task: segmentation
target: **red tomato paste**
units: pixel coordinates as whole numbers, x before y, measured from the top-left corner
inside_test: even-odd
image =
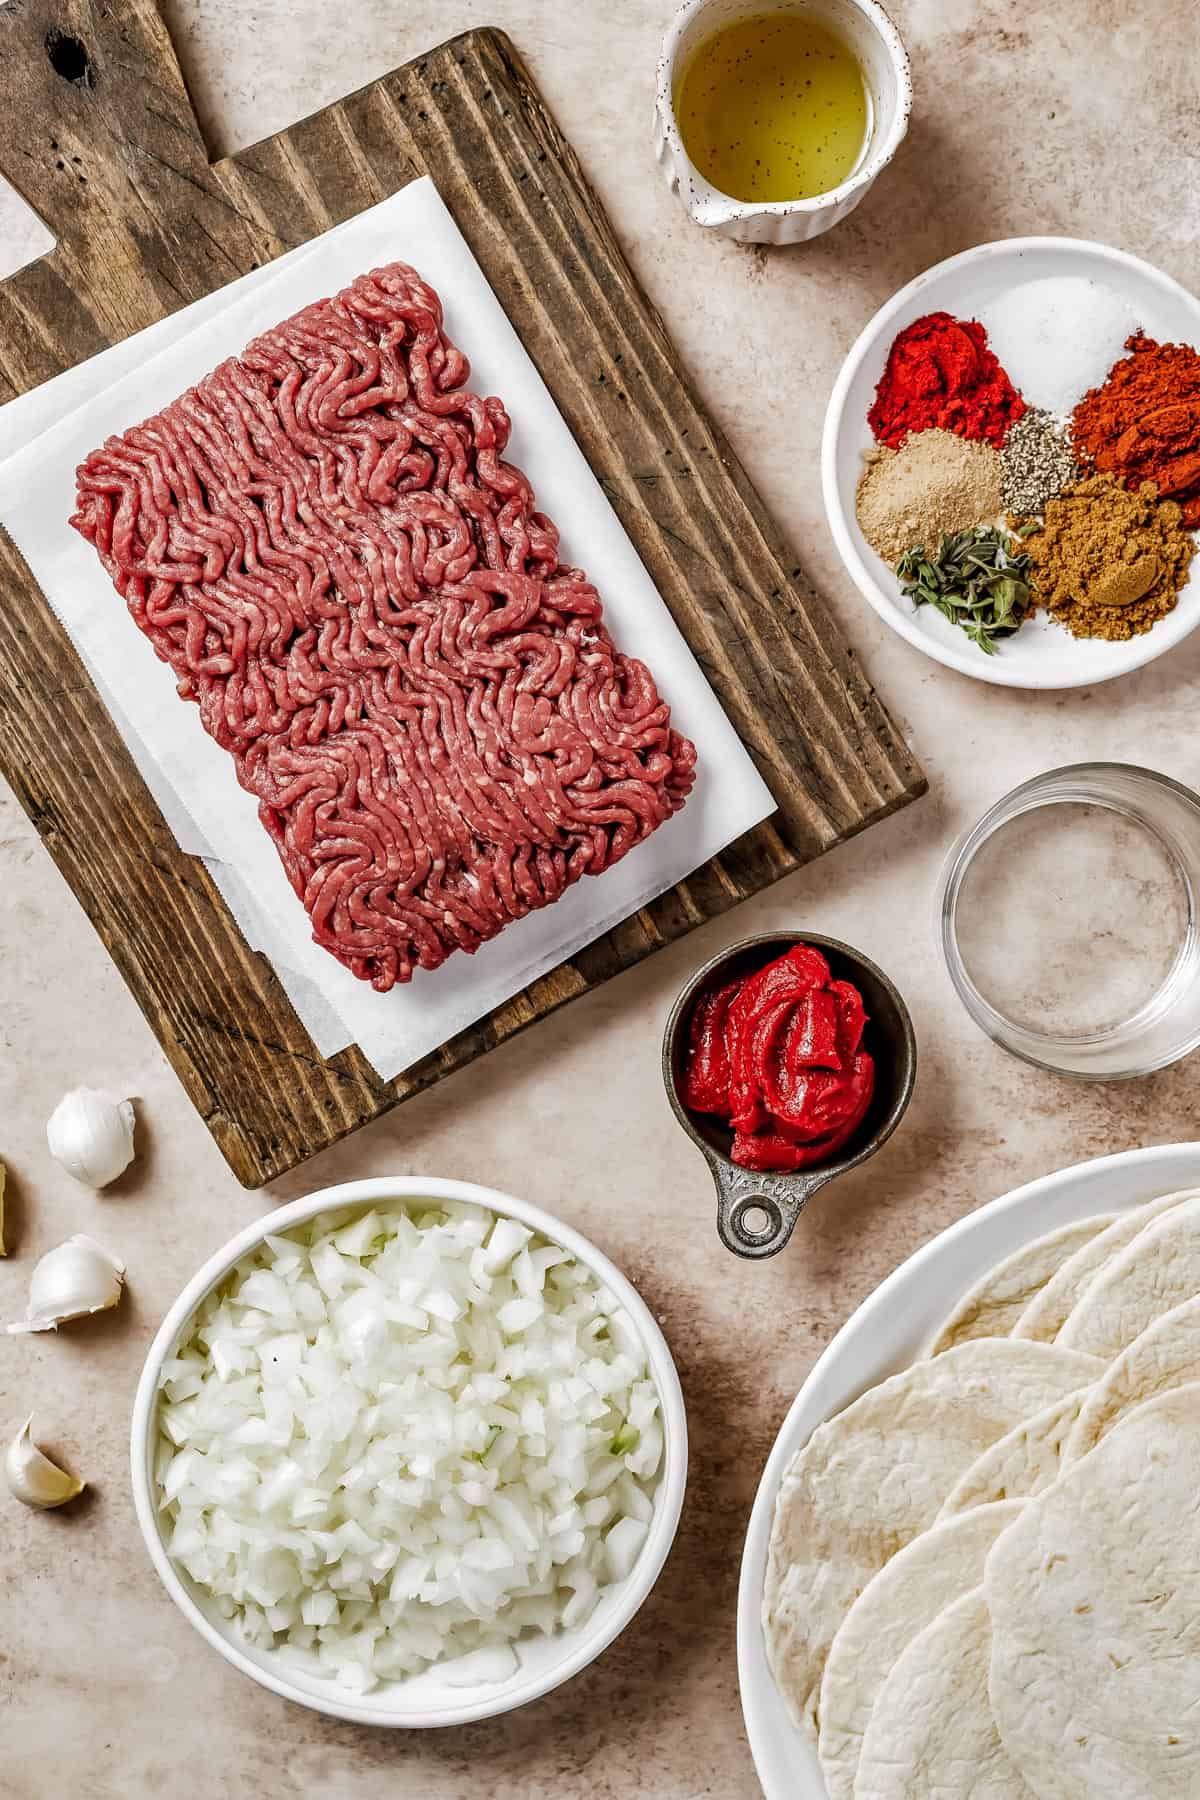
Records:
[[[825,1161],[843,1147],[866,1114],[874,1088],[874,1061],[860,1046],[867,1017],[859,991],[847,981],[833,979],[827,960],[816,950],[801,943],[756,973],[703,989],[691,1012],[680,1094],[687,1108],[722,1119],[733,1128],[732,1161],[751,1170],[795,1170]]]

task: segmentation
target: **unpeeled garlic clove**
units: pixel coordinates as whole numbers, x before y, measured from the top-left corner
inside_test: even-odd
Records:
[[[117,1179],[133,1160],[135,1119],[132,1103],[127,1099],[116,1101],[99,1091],[81,1086],[64,1095],[47,1123],[47,1141],[51,1153],[74,1178],[92,1189],[101,1189]]]
[[[32,1414],[9,1445],[4,1462],[5,1477],[10,1491],[17,1500],[32,1508],[51,1509],[66,1503],[82,1492],[86,1484],[62,1469],[42,1452],[32,1440]]]
[[[126,1265],[90,1238],[80,1233],[43,1255],[33,1270],[25,1319],[6,1327],[13,1334],[55,1329],[65,1321],[114,1307],[120,1299]]]

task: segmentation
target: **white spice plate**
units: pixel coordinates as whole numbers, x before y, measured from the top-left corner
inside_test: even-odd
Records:
[[[818,1360],[785,1418],[761,1478],[746,1535],[741,1566],[737,1628],[739,1683],[748,1738],[766,1800],[829,1800],[815,1752],[793,1723],[767,1667],[761,1625],[761,1601],[776,1494],[786,1467],[817,1426],[869,1388],[917,1359],[961,1296],[995,1264],[1040,1234],[1093,1214],[1119,1210],[1200,1182],[1200,1141],[1143,1148],[1084,1162],[1028,1183],[978,1209],[931,1240],[888,1277],[847,1321]]]
[[[1061,278],[1086,280],[1122,300],[1149,337],[1200,346],[1200,301],[1164,272],[1129,254],[1098,243],[1066,238],[1028,237],[980,245],[934,266],[899,291],[872,319],[853,346],[835,384],[826,415],[822,448],[823,497],[828,519],[841,558],[859,590],[889,626],[910,643],[943,664],[980,680],[1018,688],[1057,689],[1091,685],[1123,675],[1166,653],[1200,624],[1200,556],[1174,610],[1145,633],[1124,643],[1074,638],[1040,611],[989,657],[930,605],[916,608],[903,597],[897,576],[867,544],[855,517],[855,494],[865,454],[874,444],[867,417],[893,341],[900,331],[926,313],[943,310],[963,319],[974,318],[1002,295],[1026,283]],[[1010,358],[1006,369],[1030,405],[1043,404],[1033,383],[1025,387],[1021,371]]]

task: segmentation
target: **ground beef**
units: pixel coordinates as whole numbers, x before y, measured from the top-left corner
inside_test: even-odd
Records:
[[[95,545],[120,595],[216,741],[229,751],[312,921],[314,940],[381,991],[495,936],[507,923],[556,900],[576,879],[605,871],[682,806],[694,780],[695,747],[676,732],[647,668],[616,650],[602,623],[600,597],[582,572],[558,561],[558,535],[520,470],[501,460],[511,429],[502,402],[467,390],[468,361],[443,333],[440,298],[413,270],[399,262],[371,273],[263,335],[152,419],[110,440],[79,468],[76,528]]]

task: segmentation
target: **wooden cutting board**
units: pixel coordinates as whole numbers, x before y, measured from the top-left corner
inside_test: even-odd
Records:
[[[269,1180],[573,998],[921,794],[925,783],[914,759],[696,394],[587,182],[510,41],[496,29],[469,31],[257,146],[210,165],[167,32],[151,0],[13,0],[0,7],[0,169],[57,235],[53,252],[0,284],[0,401],[27,390],[378,201],[416,177],[430,173],[775,797],[779,812],[689,879],[394,1081],[380,1082],[356,1049],[321,1060],[266,961],[247,947],[202,864],[180,852],[56,619],[14,546],[0,531],[0,765],[123,975],[233,1171],[246,1186]]]

